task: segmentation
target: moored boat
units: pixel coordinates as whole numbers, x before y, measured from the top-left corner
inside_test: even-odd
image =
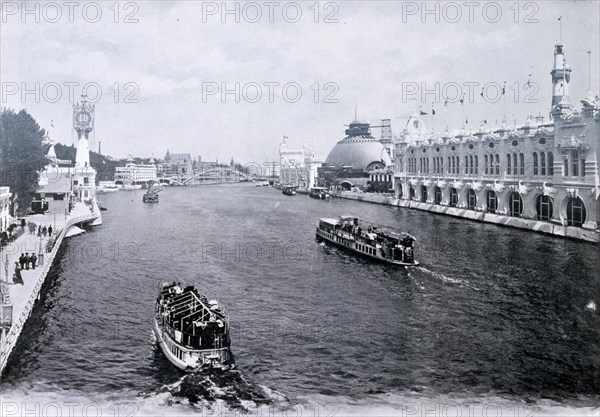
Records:
[[[296,194],[296,187],[294,186],[284,186],[286,187],[282,190],[282,194],[290,196],[292,196]]]
[[[210,368],[231,369],[236,365],[230,349],[229,322],[227,314],[220,307],[216,300],[209,300],[192,286],[182,287],[175,283],[164,283],[157,299],[154,320],[154,332],[163,353],[171,363],[180,369],[187,371],[192,371],[203,368]]]
[[[329,199],[330,197],[329,193],[327,188],[323,187],[315,187],[311,188],[309,196],[312,198],[321,199]]]
[[[376,227],[367,225],[366,231],[359,223],[359,219],[351,216],[342,216],[336,219],[321,218],[316,229],[317,240],[329,242],[363,256],[392,264],[408,266],[415,266],[419,264],[414,258],[414,246],[415,238],[405,233],[400,234],[378,231]]]

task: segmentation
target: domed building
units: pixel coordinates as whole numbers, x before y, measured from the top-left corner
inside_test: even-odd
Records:
[[[319,181],[321,186],[340,186],[347,189],[354,187],[367,187],[370,175],[374,172],[385,172],[392,167],[392,161],[388,150],[381,141],[372,136],[369,123],[353,121],[345,132],[347,136],[338,142],[329,153],[323,166],[319,168]]]

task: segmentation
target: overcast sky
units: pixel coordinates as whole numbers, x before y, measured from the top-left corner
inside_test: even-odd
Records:
[[[101,140],[103,153],[119,158],[127,155],[164,157],[166,150],[202,155],[203,160],[265,161],[278,159],[278,146],[284,133],[292,146],[312,146],[324,158],[335,143],[343,137],[344,124],[352,122],[356,104],[359,118],[378,124],[380,119],[390,117],[395,134],[401,132],[405,118],[420,105],[429,114],[434,107],[436,115],[424,119],[436,131],[461,127],[465,119],[476,129],[484,118],[491,124],[505,116],[523,123],[528,114],[548,114],[551,100],[550,72],[553,62],[553,46],[560,39],[558,18],[562,15],[562,38],[568,64],[572,66],[571,97],[578,104],[588,91],[588,50],[592,50],[592,89],[595,95],[599,91],[600,1],[545,1],[531,2],[483,2],[427,3],[427,7],[440,13],[423,14],[423,2],[388,1],[314,2],[244,3],[228,3],[233,14],[221,15],[222,2],[119,2],[118,12],[111,2],[77,3],[70,23],[69,8],[63,3],[28,3],[34,14],[25,14],[20,2],[2,2],[3,13],[0,34],[3,107],[25,108],[47,129],[54,120],[54,140],[70,145],[74,139],[68,83],[80,83],[73,89],[78,97],[85,82],[100,86],[102,94],[96,104],[95,149]],[[464,106],[454,102],[445,106],[443,92],[455,96],[457,84],[466,95]],[[234,93],[221,97],[222,87],[234,90],[239,82],[241,96],[238,103]],[[422,86],[433,90],[437,82],[440,92],[421,100]],[[506,82],[506,95],[495,102],[496,90]],[[417,100],[410,100],[408,88],[418,86]],[[21,95],[23,88],[35,91],[39,82],[39,99],[33,94]],[[478,83],[470,100],[468,83]],[[62,97],[56,102],[57,85],[61,86]],[[294,103],[298,86],[303,95]],[[479,96],[486,84],[485,99]],[[87,92],[95,97],[97,87]],[[103,13],[97,18],[97,5]]]

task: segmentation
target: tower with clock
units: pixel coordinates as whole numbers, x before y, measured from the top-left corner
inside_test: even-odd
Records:
[[[96,173],[90,163],[89,136],[94,127],[94,116],[95,106],[87,100],[85,95],[82,95],[81,102],[73,104],[73,125],[78,137],[73,180],[73,195],[80,201],[84,202],[94,209],[96,209],[95,187]]]

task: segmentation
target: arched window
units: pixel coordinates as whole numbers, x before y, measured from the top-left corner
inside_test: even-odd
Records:
[[[536,200],[536,206],[537,218],[538,220],[547,221],[551,219],[553,214],[553,203],[552,199],[548,196],[544,195],[539,195]]]
[[[409,195],[409,196],[412,201],[415,197],[415,190],[413,186],[412,185],[410,186]]]
[[[442,201],[442,193],[441,188],[436,186],[435,189],[434,203],[439,205]]]
[[[497,209],[497,197],[496,193],[492,190],[488,190],[490,191],[487,191],[486,199],[487,211],[490,213],[495,213]]]
[[[451,161],[451,157],[447,157],[448,161],[447,171],[450,175],[451,171],[452,173],[451,168],[452,166]]]
[[[521,215],[523,210],[523,202],[521,197],[519,193],[515,192],[513,192],[508,196],[509,200],[509,215],[512,216],[517,217]]]
[[[474,160],[472,155],[470,156],[469,157],[469,174],[473,174],[474,172]]]
[[[540,171],[541,175],[546,175],[546,163],[545,156],[544,152],[541,152],[540,155],[540,161],[541,169]]]
[[[469,189],[468,192],[467,198],[468,208],[470,210],[474,210],[476,206],[477,200],[475,191],[473,189]]]
[[[572,149],[571,153],[572,171],[572,175],[574,176],[578,176],[579,174],[579,156],[577,151]]]
[[[429,172],[430,166],[429,157],[426,157],[426,171],[429,175],[430,170]]]
[[[507,154],[507,175],[512,175],[512,159],[511,154]]]
[[[538,170],[539,170],[538,166],[539,164],[538,159],[538,155],[535,151],[533,154],[533,175],[538,175]]]
[[[451,188],[450,193],[450,199],[449,206],[452,207],[456,207],[458,203],[458,190],[457,192],[456,188]]]
[[[475,166],[475,174],[478,175],[478,156],[476,155],[474,156]]]
[[[496,170],[495,174],[498,175],[500,174],[500,163],[499,154],[496,154],[495,159],[496,159],[495,164],[495,170]]]
[[[513,175],[517,175],[518,173],[518,165],[517,154],[515,153],[513,153]]]
[[[525,162],[524,155],[525,154],[521,153],[519,155],[519,171],[520,175],[524,175],[525,173]]]
[[[488,155],[484,155],[484,174],[487,175],[488,175],[489,172],[488,167]]]
[[[403,195],[403,188],[402,183],[398,182],[398,198],[401,198]]]
[[[421,202],[426,203],[427,201],[428,195],[426,186],[422,185],[421,188]]]
[[[460,157],[458,156],[456,156],[456,174],[460,174]]]
[[[554,175],[554,165],[553,154],[552,152],[548,152],[547,156],[548,160],[548,175]]]
[[[563,161],[563,176],[565,176],[565,177],[569,175],[569,168],[568,159],[565,158]]]
[[[456,173],[456,158],[454,155],[452,158],[452,171],[451,171],[453,174]]]
[[[578,198],[569,198],[567,205],[567,225],[572,226],[580,227],[585,223],[587,214],[585,206],[581,198],[577,197]]]

